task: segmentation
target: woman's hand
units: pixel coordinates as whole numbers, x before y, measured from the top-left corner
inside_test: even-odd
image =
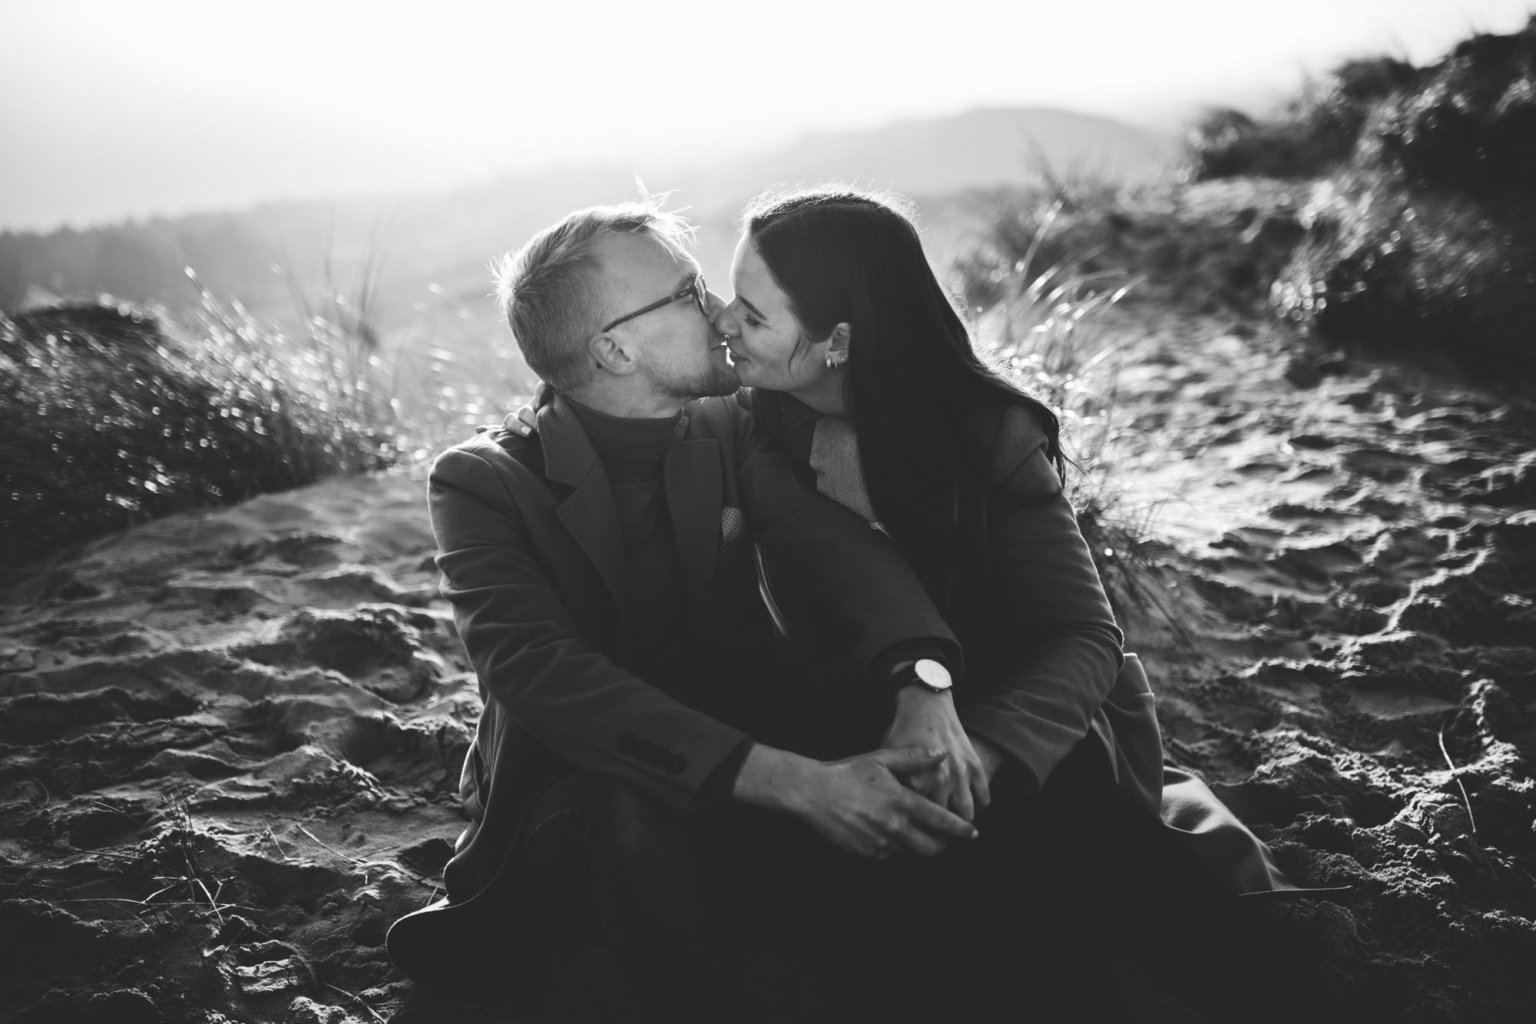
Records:
[[[882,748],[918,748],[943,752],[944,757],[933,767],[908,774],[905,780],[908,786],[937,804],[947,808],[967,821],[973,821],[977,812],[990,802],[989,780],[996,767],[989,772],[956,715],[951,695],[947,692],[935,693],[919,686],[907,686],[898,692],[894,719],[882,742]]]
[[[530,399],[530,401],[519,407],[514,413],[518,424],[517,428],[519,433],[524,436],[528,436],[537,426],[537,416],[538,406],[534,405],[534,400]]]
[[[979,736],[971,736],[971,742],[981,762],[986,779],[989,785],[995,778],[998,771],[1007,760],[1007,756],[1002,749],[984,738]]]
[[[546,382],[540,381],[533,396],[523,405],[518,408],[513,414],[520,425],[516,428],[522,436],[527,436],[537,428],[537,414],[538,410],[552,401],[554,393],[552,388]]]

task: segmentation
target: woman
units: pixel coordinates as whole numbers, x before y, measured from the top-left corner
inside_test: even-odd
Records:
[[[1002,805],[976,818],[993,856],[972,865],[970,874],[1014,871],[1024,853],[987,835],[1019,833],[1044,872],[1079,884],[1071,903],[1097,894],[1104,923],[1142,947],[1165,940],[1169,916],[1190,912],[1183,940],[1217,958],[1235,936],[1200,934],[1232,922],[1227,893],[1294,889],[1259,842],[1192,776],[1164,771],[1151,694],[1138,660],[1121,656],[1121,635],[1062,487],[1065,464],[1056,416],[978,358],[965,324],[929,265],[913,223],[887,198],[838,188],[763,196],[748,206],[731,273],[734,297],[716,318],[760,427],[777,440],[808,483],[884,528],[914,565],[967,652],[951,708],[964,732],[951,749],[952,771],[916,780],[916,787],[959,812],[994,795]],[[883,737],[884,746],[927,746],[952,731],[900,714]],[[966,782],[968,761],[982,766],[980,784]],[[794,600],[776,593],[778,607],[793,619]],[[1153,957],[1151,967],[1174,969],[1174,959]],[[1158,826],[1159,810],[1182,829]]]
[[[809,484],[882,526],[913,564],[961,640],[968,665],[959,700],[962,723],[988,778],[1012,761],[1035,791],[1091,728],[1104,740],[1117,778],[1147,807],[1156,808],[1161,753],[1144,678],[1135,670],[1120,677],[1122,639],[1061,485],[1064,463],[1056,416],[985,365],[975,353],[967,330],[927,263],[915,227],[896,208],[872,196],[842,191],[810,191],[759,200],[749,207],[731,271],[735,298],[716,318],[760,426],[780,443]]]

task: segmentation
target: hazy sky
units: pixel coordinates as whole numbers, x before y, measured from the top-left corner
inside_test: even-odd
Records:
[[[500,170],[596,159],[686,160],[771,147],[806,131],[871,126],[901,117],[945,114],[980,105],[1054,105],[1170,130],[1201,104],[1263,106],[1346,57],[1388,52],[1419,62],[1431,60],[1472,30],[1509,32],[1522,25],[1536,0],[1091,0],[939,0],[919,15],[866,14],[887,5],[819,0],[632,0],[623,4],[574,0],[389,3],[194,0],[0,0],[0,228],[48,229],[151,214],[245,206],[264,200],[374,193],[484,179]]]

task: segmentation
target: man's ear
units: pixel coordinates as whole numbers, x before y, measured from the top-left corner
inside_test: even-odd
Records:
[[[634,353],[623,340],[610,333],[602,333],[593,337],[588,343],[588,351],[598,368],[618,376],[633,374],[638,366]]]
[[[844,322],[839,322],[829,336],[827,354],[840,364],[847,360],[851,341],[851,324]]]

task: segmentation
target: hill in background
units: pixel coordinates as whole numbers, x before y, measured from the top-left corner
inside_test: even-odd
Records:
[[[432,312],[489,323],[487,261],[574,207],[630,197],[637,190],[635,169],[614,164],[555,167],[435,194],[279,203],[228,213],[206,213],[45,234],[0,233],[0,309],[12,311],[62,298],[93,298],[104,293],[126,301],[166,303],[172,310],[198,302],[183,272],[190,265],[212,293],[239,301],[256,316],[279,320],[296,312],[294,296],[353,290],[371,272],[378,302],[371,312],[382,330]],[[1047,109],[980,109],[949,117],[904,121],[865,131],[810,135],[777,150],[707,166],[639,169],[648,188],[669,191],[700,226],[701,256],[707,273],[723,278],[742,202],[769,185],[838,179],[930,198],[965,189],[1038,183],[1043,173],[1093,173],[1134,178],[1159,171],[1173,154],[1173,140],[1107,119]]]

